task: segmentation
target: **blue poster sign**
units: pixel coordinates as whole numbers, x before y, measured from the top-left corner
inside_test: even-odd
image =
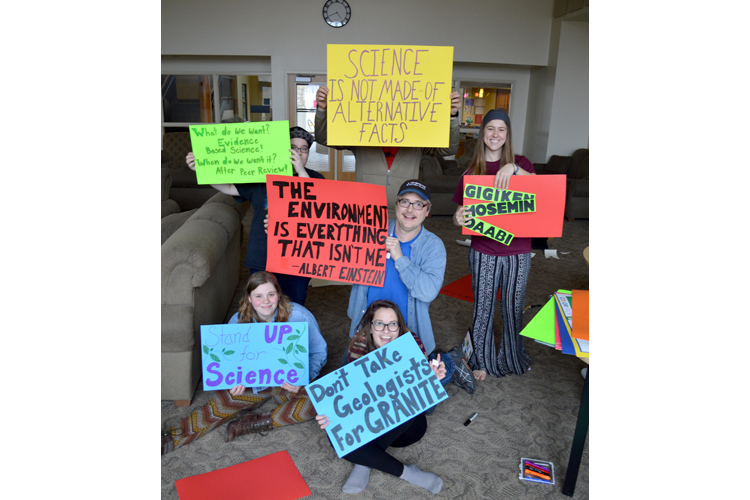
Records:
[[[201,341],[203,386],[204,390],[228,389],[240,384],[246,387],[257,387],[280,386],[286,381],[293,385],[302,386],[309,383],[309,335],[307,322],[290,322],[288,323],[252,323],[209,325],[201,325]]]
[[[374,351],[317,380],[306,387],[306,391],[319,415],[326,415],[330,423],[325,429],[338,456],[344,456],[449,397],[432,370],[427,359],[411,335],[406,334]]]

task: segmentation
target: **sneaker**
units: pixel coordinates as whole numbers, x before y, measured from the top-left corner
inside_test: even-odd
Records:
[[[239,413],[237,417],[228,423],[225,436],[225,442],[230,442],[238,436],[250,433],[261,433],[265,431],[269,431],[273,429],[272,413],[262,414],[254,414],[252,413],[244,414],[245,410]]]
[[[469,367],[464,353],[461,346],[455,346],[446,354],[450,355],[453,360],[456,367],[453,376],[452,382],[467,391],[468,394],[472,394],[475,390],[475,381],[472,370]]]

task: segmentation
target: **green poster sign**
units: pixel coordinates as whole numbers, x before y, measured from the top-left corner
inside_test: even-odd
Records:
[[[500,190],[490,187],[471,184],[466,184],[464,188],[464,199],[480,200],[480,203],[466,205],[467,211],[472,217],[465,227],[506,245],[510,244],[515,236],[511,232],[489,223],[482,218],[497,215],[527,213],[536,212],[536,194],[507,190]]]
[[[503,229],[481,220],[479,218],[473,217],[467,223],[465,227],[503,244],[508,245],[512,242],[514,235],[511,233]]]
[[[189,128],[195,161],[197,180],[198,184],[235,184],[265,182],[266,175],[292,175],[293,169],[290,159],[290,147],[289,122],[285,121],[211,124],[192,125]]]

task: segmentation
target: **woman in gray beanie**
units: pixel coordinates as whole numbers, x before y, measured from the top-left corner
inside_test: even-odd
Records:
[[[522,375],[530,366],[531,360],[525,349],[520,335],[526,287],[531,259],[531,238],[515,238],[507,245],[481,235],[472,235],[469,259],[474,299],[474,311],[472,327],[472,340],[474,349],[470,362],[476,379],[484,380],[487,373],[498,378],[512,373]],[[463,203],[463,194],[465,175],[494,175],[496,189],[507,189],[510,178],[515,175],[536,175],[532,164],[526,157],[513,154],[511,124],[507,113],[501,109],[494,109],[486,114],[479,131],[480,142],[476,147],[472,161],[457,188],[452,201],[460,205],[454,215],[454,224],[465,226],[470,219]],[[497,292],[501,285],[500,303],[503,322],[503,332],[499,347],[495,349],[493,325]]]

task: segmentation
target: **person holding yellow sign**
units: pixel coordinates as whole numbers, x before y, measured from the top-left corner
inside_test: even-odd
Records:
[[[458,111],[461,105],[461,97],[459,92],[451,92],[449,147],[444,148],[381,146],[330,146],[339,149],[350,149],[354,155],[356,163],[355,177],[357,182],[364,182],[386,186],[387,199],[395,199],[398,194],[398,187],[406,180],[419,178],[419,167],[422,156],[433,153],[442,156],[450,156],[456,153],[460,141]],[[327,125],[327,111],[329,88],[321,85],[316,94],[317,106],[315,118],[315,134],[318,144],[327,145],[328,136]]]
[[[249,268],[251,274],[266,270],[267,250],[267,237],[264,221],[267,217],[268,202],[265,182],[241,184],[211,184],[214,188],[223,193],[235,197],[236,201],[241,202],[247,200],[251,202],[254,212],[251,224],[246,256],[244,263],[245,267]],[[291,147],[290,151],[291,155],[290,159],[294,170],[293,175],[301,177],[324,178],[322,174],[310,169],[306,168],[310,148],[315,140],[312,134],[300,127],[296,126],[290,128]],[[274,273],[284,293],[294,302],[304,306],[310,277]],[[195,157],[191,151],[186,158],[186,162],[190,169],[195,170]]]
[[[474,299],[474,311],[472,329],[473,352],[470,361],[476,379],[484,380],[487,373],[498,378],[513,373],[521,375],[530,367],[531,360],[525,349],[520,335],[526,287],[531,259],[531,238],[514,238],[510,244],[504,244],[484,236],[472,235],[469,261]],[[495,175],[495,189],[507,189],[510,178],[514,175],[536,175],[532,164],[526,157],[513,154],[511,124],[507,113],[501,109],[493,109],[484,116],[479,132],[482,142],[475,150],[473,159],[457,188],[452,201],[460,205],[454,215],[454,224],[464,227],[471,218],[463,202],[465,175]],[[493,325],[498,286],[502,286],[500,301],[503,321],[503,333],[498,351],[495,350]]]

